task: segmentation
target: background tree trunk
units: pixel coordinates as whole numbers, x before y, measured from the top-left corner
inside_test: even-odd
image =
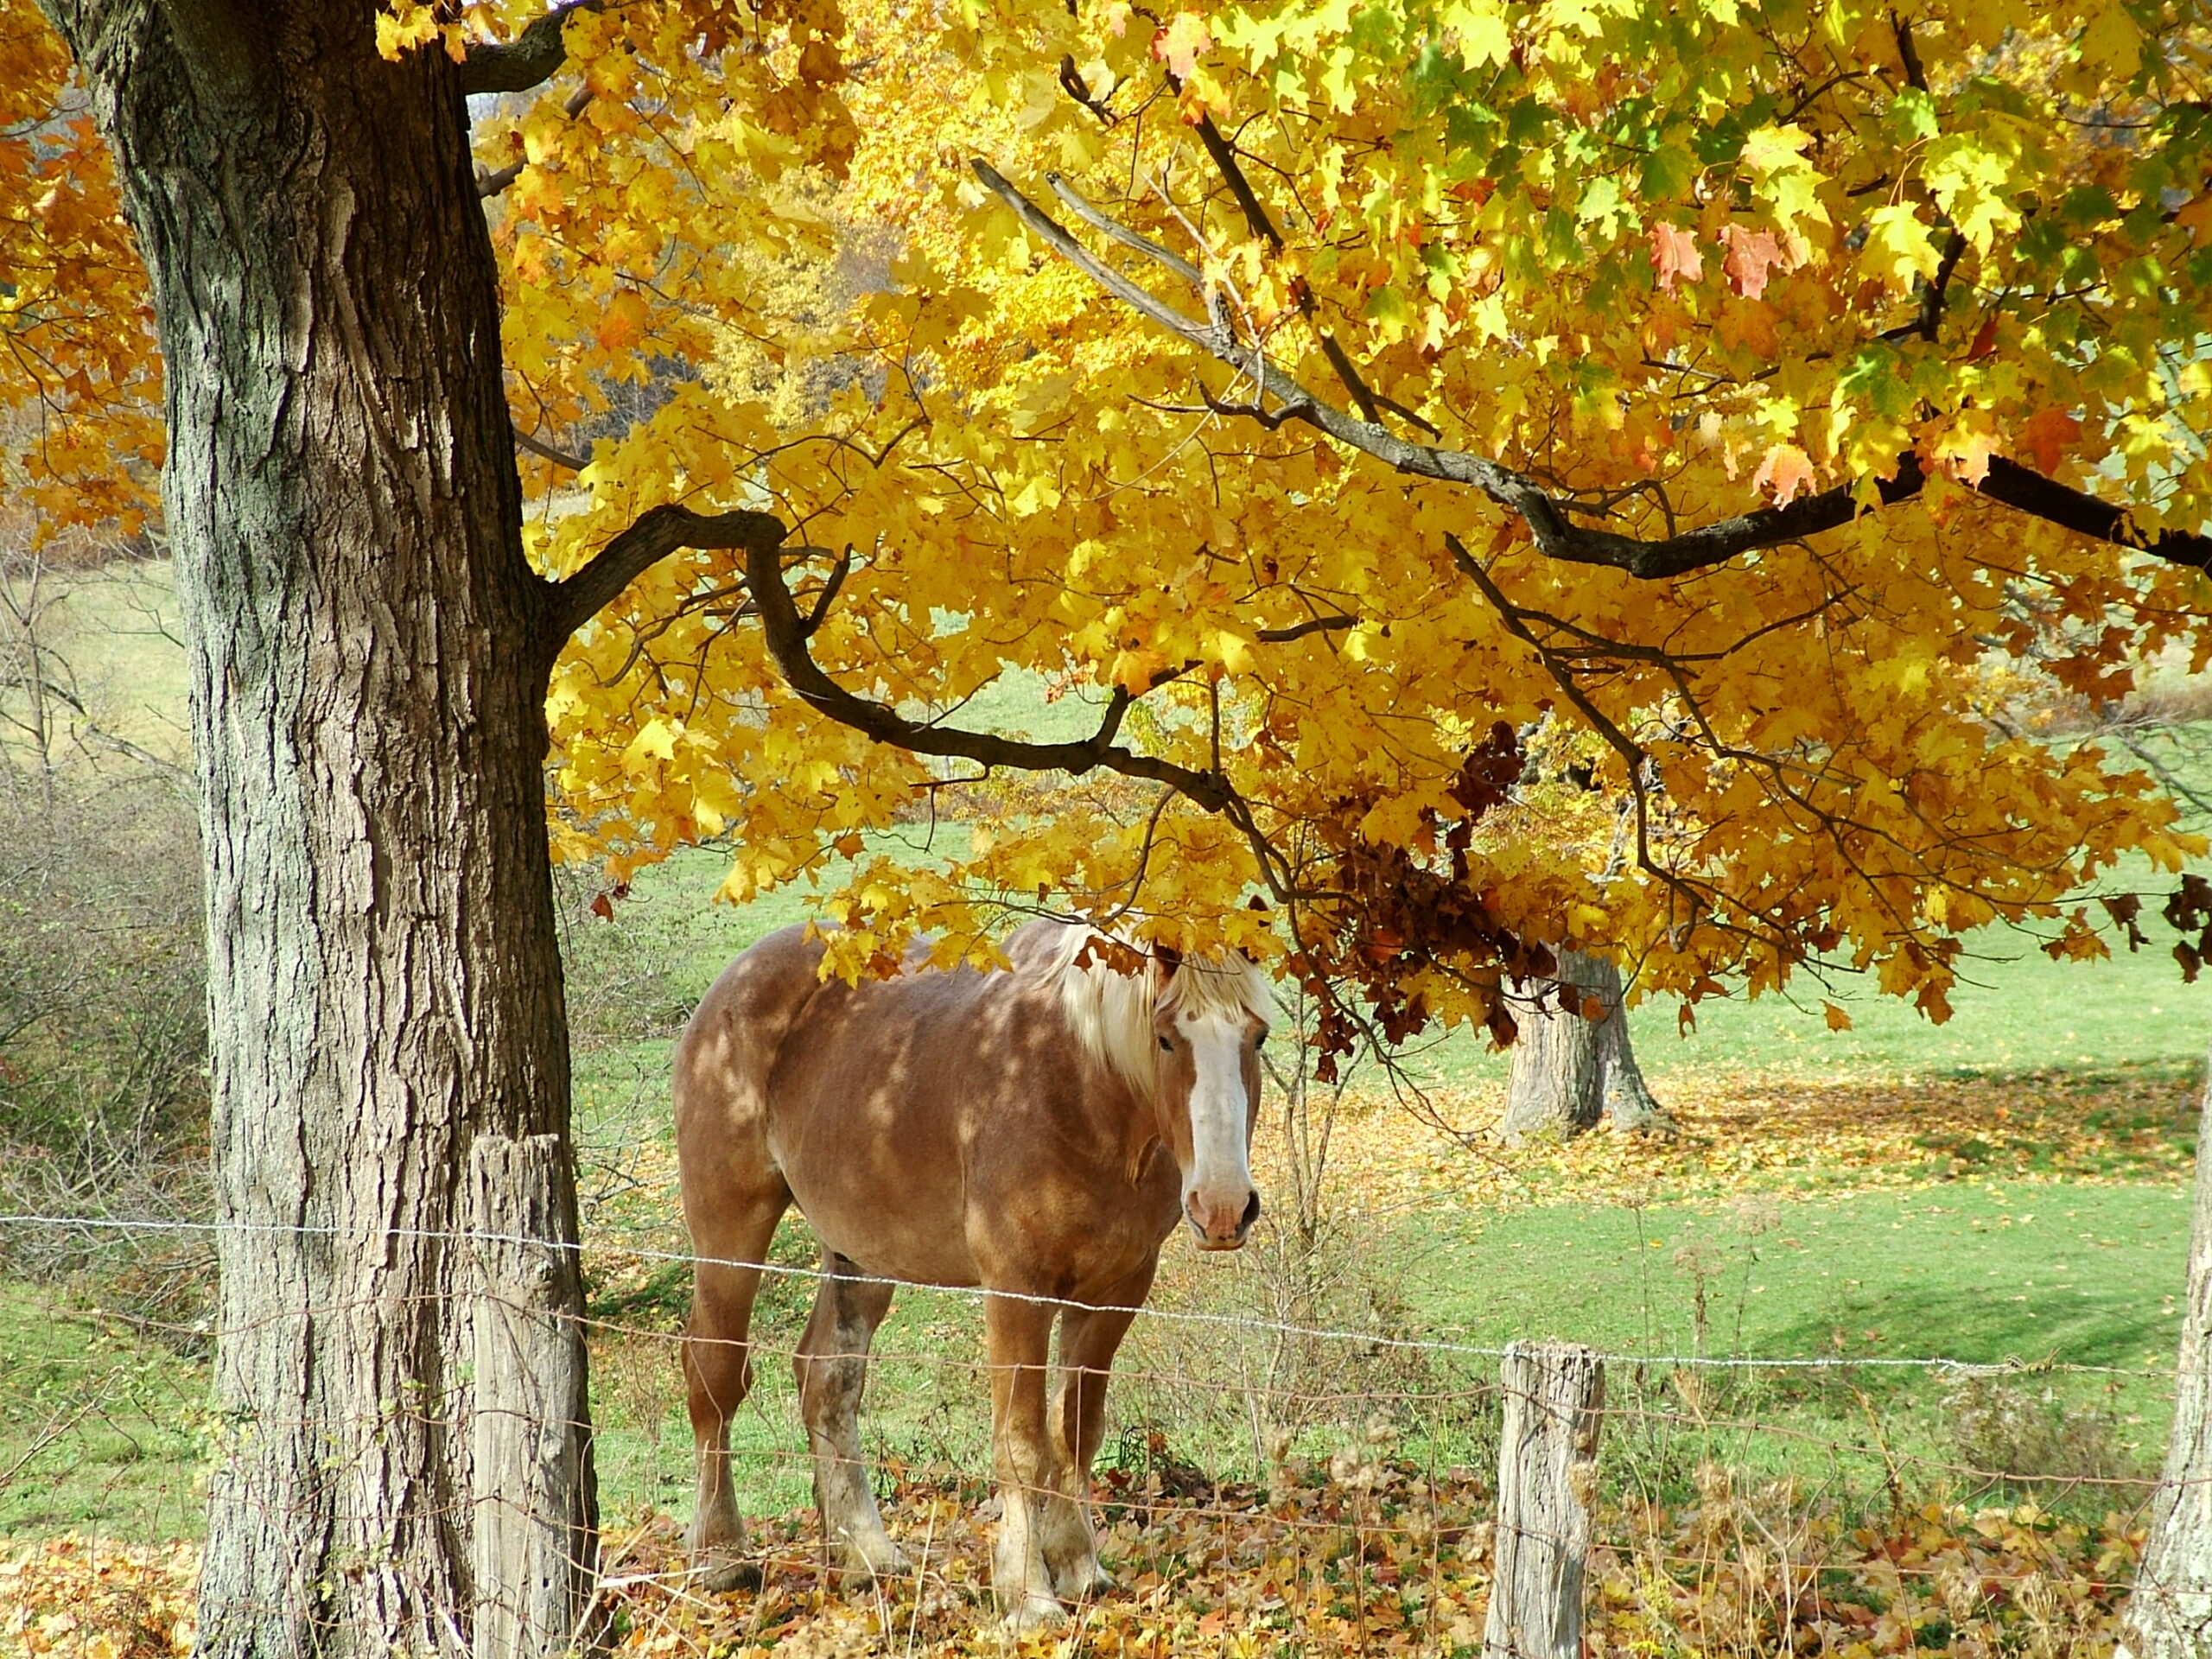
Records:
[[[1650,1093],[1636,1061],[1624,1018],[1623,982],[1618,968],[1607,958],[1572,950],[1559,951],[1558,994],[1548,982],[1522,985],[1514,1009],[1520,1032],[1513,1048],[1507,1105],[1497,1132],[1509,1142],[1541,1133],[1563,1138],[1586,1132],[1609,1113],[1618,1131],[1667,1131],[1673,1127]],[[1593,1022],[1575,1006],[1591,996],[1604,1005],[1604,1018]],[[1567,1006],[1562,1008],[1554,999],[1562,994]]]
[[[2176,1407],[2161,1484],[2155,1499],[2148,1540],[2127,1610],[2119,1653],[2125,1659],[2201,1659],[2212,1650],[2212,1065],[2208,1066],[2196,1146],[2195,1198],[2185,1311],[2177,1365]]]
[[[222,1236],[216,1403],[224,1441],[213,1477],[199,1610],[200,1651],[214,1656],[464,1652],[471,1605],[467,1346],[466,1173],[478,1135],[560,1137],[555,1243],[575,1240],[566,1034],[543,823],[545,586],[527,569],[501,365],[494,261],[472,181],[466,111],[453,65],[435,48],[382,61],[369,0],[251,6],[225,0],[48,0],[92,87],[149,272],[168,379],[166,506],[188,639],[207,868],[213,1151]],[[552,1424],[587,1472],[561,1525],[588,1541],[594,1520],[586,1426]],[[544,1380],[549,1395],[582,1399],[583,1351],[569,1319],[571,1381]]]

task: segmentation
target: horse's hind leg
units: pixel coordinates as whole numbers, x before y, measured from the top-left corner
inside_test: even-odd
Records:
[[[794,1363],[814,1465],[815,1484],[824,1540],[842,1566],[880,1577],[904,1570],[906,1559],[885,1531],[859,1441],[857,1416],[865,1385],[869,1345],[892,1301],[892,1286],[866,1280],[849,1259],[825,1251],[825,1272]]]
[[[1055,1452],[1061,1466],[1060,1488],[1045,1504],[1040,1528],[1043,1553],[1057,1595],[1071,1601],[1111,1588],[1114,1580],[1099,1562],[1089,1510],[1090,1471],[1103,1437],[1107,1384],[1114,1357],[1150,1287],[1156,1262],[1102,1298],[1098,1307],[1066,1309],[1062,1317],[1058,1375],[1052,1424]]]
[[[728,1422],[752,1386],[748,1336],[751,1313],[760,1276],[761,1263],[791,1195],[779,1177],[735,1202],[716,1205],[712,1217],[693,1212],[690,1217],[696,1251],[693,1304],[683,1352],[689,1412],[694,1432],[698,1491],[686,1549],[703,1588],[712,1591],[758,1587],[760,1569],[741,1559],[744,1530],[735,1504],[728,1446]]]

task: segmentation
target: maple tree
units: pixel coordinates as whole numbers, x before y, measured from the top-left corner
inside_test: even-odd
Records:
[[[1809,966],[1866,973],[1940,1019],[1969,932],[1995,919],[2047,925],[2056,952],[2094,956],[2145,915],[2123,857],[2171,872],[2196,850],[2151,777],[2096,742],[2034,742],[1991,716],[2037,687],[2113,700],[2162,653],[2203,667],[2207,398],[2207,30],[2173,3],[1544,3],[978,4],[928,13],[809,1],[335,6],[251,24],[221,0],[50,0],[54,34],[10,0],[0,143],[1,386],[29,418],[17,463],[54,522],[143,512],[157,340],[168,362],[168,512],[195,633],[195,721],[210,835],[219,1154],[232,1219],[435,1230],[479,1135],[563,1136],[567,1102],[537,778],[550,718],[557,855],[628,868],[702,837],[731,845],[730,898],[854,861],[821,897],[842,971],[880,970],[916,929],[980,959],[1008,909],[1077,910],[1178,946],[1278,956],[1325,999],[1322,1059],[1443,1020],[1513,1028],[1501,986],[1595,946],[1658,994],[1777,990]],[[433,1644],[465,1581],[446,1540],[399,1529],[395,1568],[281,1606],[202,1605],[203,1633],[353,1618]],[[260,1236],[232,1251],[227,1400],[308,1362],[257,1318],[337,1282]],[[281,1455],[261,1471],[319,1493],[292,1530],[219,1494],[210,1580],[332,1550],[327,1484]],[[425,1416],[379,1441],[369,1514],[467,1484]],[[867,832],[980,788],[1003,791],[956,857],[925,864],[869,851]],[[1043,742],[962,720],[1010,671],[1090,709],[1089,735]],[[368,1288],[393,1353],[451,1336],[405,1287],[449,1288],[454,1268],[426,1246]],[[405,1367],[378,1357],[315,1407],[377,1414]],[[2194,969],[2212,897],[2186,883],[2161,903]],[[380,1134],[428,1100],[440,1135],[403,1153]],[[345,1056],[405,1056],[387,1102]],[[1027,771],[1086,779],[1081,797],[1003,788]],[[423,1047],[409,1036],[434,1006],[464,1035]],[[271,1151],[271,1124],[308,1126],[299,1160]],[[122,164],[97,165],[90,114]]]

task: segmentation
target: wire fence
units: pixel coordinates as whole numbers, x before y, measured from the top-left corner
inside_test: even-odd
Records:
[[[1581,1496],[1591,1520],[1581,1595],[1592,1654],[1876,1654],[1926,1649],[2048,1659],[2106,1651],[2135,1573],[2172,1376],[2153,1366],[1953,1357],[1694,1352],[1604,1352],[1601,1423]],[[1514,1449],[1499,1345],[1279,1311],[1328,1306],[1326,1298],[1261,1297],[1258,1310],[1204,1306],[1173,1286],[1139,1314],[1116,1360],[1091,1483],[1049,1488],[1087,1503],[1114,1590],[1068,1598],[1064,1652],[1455,1654],[1481,1649],[1505,1556],[1500,1535],[1563,1548],[1572,1541],[1498,1508]],[[856,1460],[899,1564],[857,1574],[812,1510],[817,1484],[852,1462],[810,1431],[796,1370],[807,1355],[804,1303],[821,1271],[788,1258],[738,1263],[620,1239],[582,1247],[601,1289],[575,1327],[589,1347],[601,1532],[587,1618],[616,1645],[652,1652],[940,1652],[997,1643],[993,1542],[1036,1490],[995,1475],[982,1289],[893,1284],[895,1309],[874,1343]],[[189,1529],[208,1490],[277,1516],[291,1497],[264,1482],[257,1449],[311,1429],[322,1465],[297,1502],[324,1505],[376,1572],[372,1530],[468,1523],[499,1492],[470,1498],[465,1480],[399,1507],[372,1501],[410,1435],[459,1444],[471,1426],[471,1386],[457,1375],[378,1402],[354,1421],[262,1408],[248,1428],[210,1408],[204,1356],[252,1328],[336,1331],[410,1319],[384,1295],[272,1310],[223,1330],[207,1317],[114,1319],[18,1292],[11,1353],[0,1357],[0,1628],[29,1652],[153,1653],[191,1637],[190,1556],[162,1542]],[[746,1527],[744,1588],[718,1589],[684,1545],[699,1467],[683,1385],[680,1276],[702,1264],[756,1269],[766,1282],[747,1341],[753,1386],[729,1422],[731,1484]],[[0,1231],[89,1249],[99,1240],[207,1244],[226,1223],[10,1213]],[[497,1308],[526,1319],[535,1310],[480,1286],[430,1292],[454,1332]],[[461,1247],[557,1248],[509,1232],[461,1230],[385,1235]],[[333,1228],[260,1230],[367,1246]],[[1087,1305],[1027,1294],[1011,1300],[1080,1314]],[[643,1276],[652,1295],[605,1289]],[[136,1583],[121,1604],[99,1586]]]

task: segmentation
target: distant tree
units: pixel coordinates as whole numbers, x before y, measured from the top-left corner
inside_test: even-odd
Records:
[[[1524,999],[1513,1003],[1517,1029],[1513,1046],[1506,1106],[1496,1131],[1508,1141],[1542,1135],[1563,1137],[1587,1131],[1608,1117],[1618,1133],[1666,1132],[1674,1127],[1648,1088],[1634,1053],[1625,1017],[1624,982],[1618,967],[1605,956],[1561,948],[1554,978],[1523,982]]]

